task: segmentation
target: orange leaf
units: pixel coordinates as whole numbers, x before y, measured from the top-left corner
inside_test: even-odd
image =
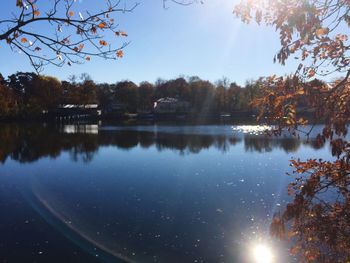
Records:
[[[74,16],[74,12],[73,11],[69,11],[68,14],[69,18],[70,17]]]
[[[36,16],[40,16],[40,11],[38,10],[36,10],[32,13]]]
[[[325,35],[329,33],[329,29],[327,28],[320,28],[316,30],[316,36],[319,37],[323,35]]]
[[[105,22],[102,22],[98,24],[98,27],[101,29],[105,28],[107,26]]]
[[[108,45],[106,41],[105,40],[101,40],[99,41],[100,45],[105,46],[107,46]]]
[[[21,37],[21,42],[23,43],[27,43],[28,42],[27,38],[23,37],[22,39]]]
[[[118,50],[116,53],[116,54],[118,58],[122,58],[124,55],[124,54],[122,50]]]

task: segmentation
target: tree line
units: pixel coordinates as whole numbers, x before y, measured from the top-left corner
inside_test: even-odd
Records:
[[[125,112],[129,113],[152,112],[155,101],[161,98],[170,97],[189,102],[191,114],[213,115],[223,113],[231,113],[241,111],[251,112],[250,102],[259,95],[259,81],[249,81],[242,87],[233,82],[231,83],[225,78],[214,83],[195,77],[179,77],[175,79],[167,80],[159,79],[154,83],[144,81],[139,84],[126,80],[111,84],[105,83],[95,83],[87,73],[79,76],[70,76],[68,81],[61,81],[54,77],[25,72],[18,72],[5,78],[0,74],[0,118],[26,118],[37,117],[54,110],[63,105],[70,104],[77,105],[98,104],[102,109],[113,103],[119,103],[125,105]]]

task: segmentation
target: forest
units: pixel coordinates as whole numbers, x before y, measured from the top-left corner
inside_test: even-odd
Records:
[[[175,98],[181,101],[186,101],[190,105],[189,110],[193,115],[202,114],[209,116],[215,116],[224,113],[252,112],[250,102],[259,95],[259,81],[247,81],[243,87],[224,78],[213,83],[196,77],[180,77],[169,80],[159,79],[154,83],[144,81],[138,84],[128,80],[124,80],[113,84],[103,83],[95,83],[87,73],[79,76],[70,76],[68,81],[61,81],[54,77],[25,72],[18,72],[5,78],[0,74],[0,119],[23,119],[40,117],[43,113],[52,112],[63,104],[79,105],[98,104],[99,108],[106,108],[109,104],[117,103],[125,105],[124,112],[129,113],[144,113],[153,111],[154,102],[161,98]]]

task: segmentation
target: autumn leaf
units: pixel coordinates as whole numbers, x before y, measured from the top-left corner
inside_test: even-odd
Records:
[[[259,111],[259,116],[263,116],[272,123],[276,122],[276,127],[270,134],[280,136],[285,131],[300,139],[299,134],[305,134],[308,140],[315,135],[315,147],[320,148],[325,146],[328,142],[335,160],[327,161],[312,159],[291,161],[292,173],[298,177],[288,186],[288,194],[295,198],[287,206],[282,214],[272,219],[270,234],[279,238],[285,236],[284,223],[289,230],[288,237],[292,239],[292,248],[290,252],[298,258],[298,262],[348,262],[350,257],[349,208],[350,143],[347,136],[350,117],[350,91],[349,70],[350,60],[348,54],[348,30],[344,29],[344,25],[350,25],[350,17],[348,13],[349,1],[301,1],[300,5],[287,1],[262,1],[264,5],[256,4],[261,1],[247,0],[235,7],[234,13],[245,23],[254,18],[256,22],[264,21],[266,25],[275,27],[280,36],[281,49],[274,59],[284,65],[286,60],[291,56],[306,63],[299,64],[296,74],[290,77],[263,82],[263,91],[259,99],[254,99],[254,105]],[[324,128],[319,131],[313,130],[314,125],[306,126],[299,130],[299,125],[308,125],[308,119],[297,118],[296,109],[300,109],[302,114],[313,115],[310,119]],[[315,78],[318,74],[322,76],[331,76],[335,74],[337,80],[324,82]],[[286,105],[295,105],[293,109]]]
[[[309,70],[308,74],[308,78],[309,76],[310,78],[314,76],[316,73],[314,69],[310,69],[312,70]]]
[[[17,0],[16,2],[16,6],[21,7],[23,6],[23,1],[21,0]]]
[[[316,36],[318,37],[322,37],[320,36],[325,35],[329,33],[329,29],[327,28],[320,28],[316,30]]]
[[[90,61],[91,59],[88,55],[85,59],[85,60]]]
[[[118,50],[116,53],[116,54],[118,58],[122,58],[124,55],[124,54],[122,50]]]
[[[34,16],[40,16],[40,11],[38,10],[36,10],[33,12]]]
[[[344,42],[348,40],[348,36],[343,34],[338,34],[336,37],[336,39]]]
[[[126,32],[122,31],[118,31],[114,33],[116,34],[114,35],[118,36],[122,36],[127,37],[128,35]]]
[[[69,38],[67,37],[63,39],[62,38],[61,43],[65,44],[69,44],[70,42]]]
[[[69,11],[68,14],[69,17],[73,17],[74,16],[74,12],[73,11]]]
[[[279,215],[275,215],[272,221],[270,228],[270,234],[273,236],[278,238],[282,240],[283,239],[285,238],[285,228],[284,223],[282,219]]]
[[[105,22],[102,22],[98,24],[98,27],[101,29],[105,28],[107,25]]]
[[[80,44],[78,47],[74,47],[73,49],[75,52],[79,52],[84,48],[84,44]]]
[[[101,46],[107,46],[108,45],[106,41],[104,40],[100,40],[99,43]]]
[[[92,27],[91,30],[92,34],[96,34],[97,32],[97,31],[96,27]]]
[[[28,42],[27,38],[23,37],[22,39],[21,37],[21,42],[23,43],[27,43]]]

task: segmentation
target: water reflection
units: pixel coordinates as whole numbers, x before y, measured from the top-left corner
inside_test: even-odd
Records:
[[[315,149],[314,145],[315,144],[309,143],[313,141],[303,141],[288,137],[280,138],[274,138],[272,139],[269,137],[262,136],[258,137],[249,136],[245,136],[244,141],[244,147],[246,151],[253,152],[257,152],[261,153],[266,152],[270,152],[274,149],[281,149],[285,151],[286,153],[290,153],[298,151],[298,150],[302,144],[310,145],[311,147]]]
[[[144,263],[165,262],[169,263],[188,262],[255,262],[254,254],[260,259],[270,260],[270,252],[275,262],[291,262],[283,244],[268,240],[268,230],[273,213],[288,202],[286,187],[290,179],[285,174],[292,153],[300,156],[317,157],[330,155],[326,149],[318,150],[310,142],[289,137],[273,138],[252,132],[244,133],[229,125],[178,126],[162,125],[107,126],[103,125],[58,126],[50,125],[24,125],[13,124],[0,126],[0,207],[7,215],[0,218],[0,255],[9,262],[82,262],[86,263],[111,262],[131,262]]]
[[[76,161],[91,162],[98,151],[100,147],[112,146],[121,149],[129,150],[138,146],[145,149],[153,146],[159,151],[171,150],[177,152],[181,155],[199,153],[210,148],[213,148],[223,153],[229,151],[231,147],[241,144],[244,144],[244,150],[248,152],[270,152],[274,149],[281,149],[288,153],[296,152],[303,144],[315,149],[319,148],[312,138],[308,140],[299,140],[286,135],[280,138],[273,138],[263,135],[261,128],[258,130],[259,136],[254,132],[251,133],[237,132],[239,126],[220,126],[220,131],[226,132],[216,132],[218,126],[202,126],[194,128],[180,129],[176,126],[149,126],[107,127],[95,125],[67,125],[59,127],[51,125],[25,125],[11,124],[0,126],[0,160],[3,164],[8,158],[23,163],[28,163],[36,161],[44,157],[57,158],[63,152],[68,152],[72,160]]]

